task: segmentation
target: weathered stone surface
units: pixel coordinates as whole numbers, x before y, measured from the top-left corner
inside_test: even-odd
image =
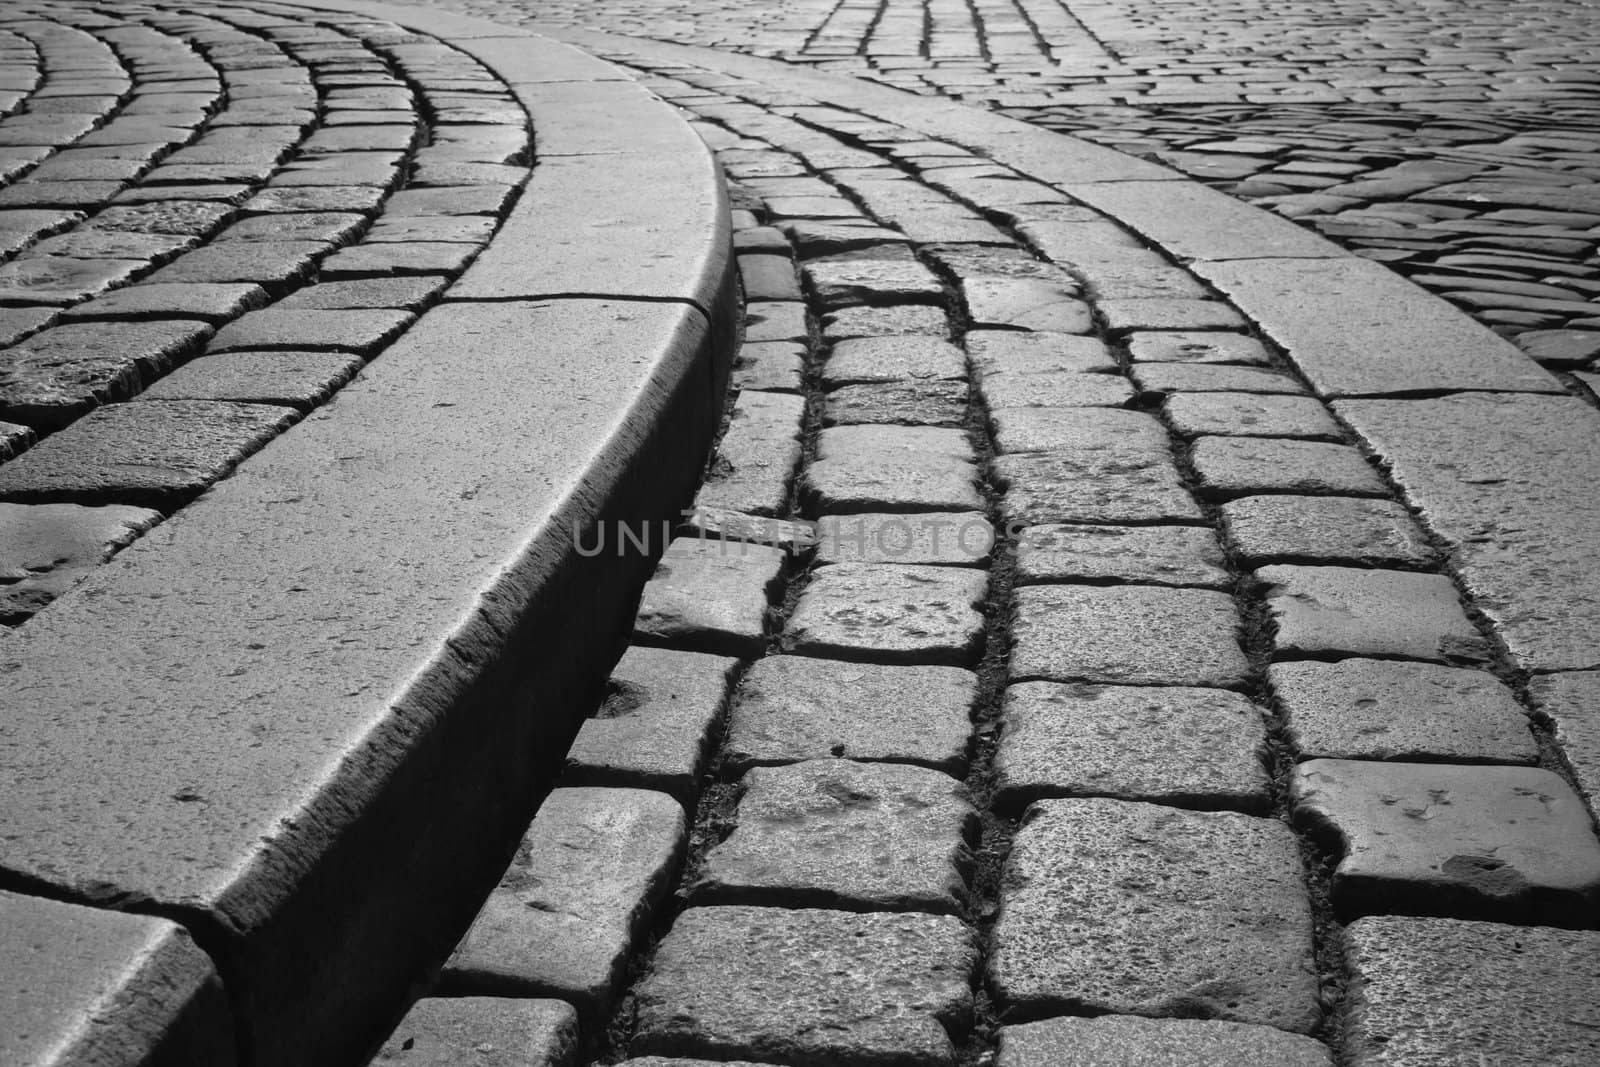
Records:
[[[509,184],[478,183],[469,185],[404,189],[389,197],[385,206],[388,213],[411,215],[502,215],[515,187]],[[277,194],[279,203],[296,202],[308,204],[318,199],[312,194],[333,192],[328,189],[290,188],[264,190],[244,207],[249,210],[271,194]],[[350,186],[342,199],[355,199],[355,194],[366,191],[357,186]],[[294,210],[311,210],[318,209],[306,206]],[[338,208],[327,207],[319,209],[334,211]]]
[[[1525,919],[1540,923],[1587,921],[1600,897],[1600,846],[1580,798],[1560,776],[1541,768],[1472,766],[1317,759],[1296,766],[1290,782],[1293,815],[1299,824],[1343,847],[1332,885],[1335,905],[1350,914],[1395,911]]]
[[[638,646],[628,648],[610,675],[602,701],[592,717],[584,721],[568,752],[562,784],[572,786],[621,786],[654,789],[669,793],[685,805],[691,805],[709,752],[712,733],[725,702],[736,659]]]
[[[100,293],[126,280],[149,265],[147,259],[115,258],[81,259],[58,255],[36,255],[14,260],[0,266],[0,299],[13,303],[64,305]]]
[[[1539,755],[1526,718],[1511,691],[1488,672],[1428,664],[1352,658],[1333,663],[1307,661],[1275,664],[1268,670],[1272,688],[1287,717],[1287,734],[1303,758],[1463,762],[1534,763]]]
[[[755,767],[745,774],[734,833],[711,849],[690,890],[692,902],[839,908],[854,911],[928,911],[954,913],[965,895],[965,877],[972,861],[966,843],[976,836],[978,820],[960,783],[944,773],[919,766],[826,759],[775,767]]]
[[[767,301],[790,300],[799,301],[802,295],[792,259],[786,255],[741,253],[737,258],[739,271],[747,300]]]
[[[868,249],[876,245],[906,243],[906,237],[897,231],[872,224],[865,220],[849,221],[826,219],[795,219],[783,222],[780,226],[803,256],[813,257]]]
[[[1238,644],[1239,617],[1230,596],[1207,590],[1148,587],[1030,586],[1017,590],[1011,664],[1013,680],[1086,681],[1108,683],[1236,687],[1243,684],[1249,668]]]
[[[1028,526],[1017,533],[1016,579],[1019,584],[1110,580],[1147,584],[1225,588],[1233,582],[1221,548],[1209,528],[1182,526],[1059,525]]]
[[[1080,522],[1108,523],[1164,521],[1203,521],[1204,514],[1184,486],[1165,441],[1158,446],[1149,443],[1109,450],[1097,448],[1002,456],[994,462],[995,477],[1004,490],[1002,505],[1008,522],[1029,525]]]
[[[285,311],[293,309],[336,310],[371,308],[401,308],[411,311],[419,311],[432,304],[448,283],[448,278],[441,275],[421,275],[404,277],[322,281],[296,291],[273,305],[276,310]]]
[[[138,402],[161,400],[217,400],[280,405],[307,411],[325,401],[352,378],[365,362],[359,354],[345,352],[246,351],[204,356],[179,367],[139,395]]]
[[[1600,668],[1600,648],[1591,637],[1600,630],[1600,568],[1594,567],[1592,531],[1600,527],[1600,499],[1593,493],[1594,473],[1600,466],[1600,427],[1591,408],[1577,398],[1467,394],[1434,399],[1340,402],[1335,408],[1377,453],[1427,526],[1448,544],[1453,561],[1474,604],[1490,618],[1520,666],[1536,671]]]
[[[1318,495],[1387,496],[1386,486],[1357,449],[1345,445],[1278,438],[1244,438],[1208,436],[1195,440],[1190,455],[1200,482],[1199,491],[1209,499],[1224,500],[1253,493],[1272,492]]]
[[[251,241],[207,246],[193,250],[149,276],[147,280],[153,283],[255,283],[276,295],[310,277],[316,257],[328,251],[331,246],[325,243],[304,241],[255,242]]]
[[[820,569],[803,591],[780,641],[786,652],[885,663],[968,665],[980,654],[984,619],[979,609],[987,593],[987,573],[961,567],[842,563]]]
[[[571,1002],[588,1024],[600,1021],[620,982],[632,942],[670,887],[686,836],[685,814],[676,800],[659,792],[619,788],[561,788],[547,796],[504,875],[446,965],[441,980],[448,989],[499,996],[557,996]]]
[[[1454,586],[1444,575],[1358,568],[1275,565],[1258,569],[1255,576],[1267,586],[1266,605],[1277,627],[1275,646],[1280,655],[1341,653],[1359,655],[1400,656],[1442,662],[1479,662],[1489,657],[1488,645],[1465,615]]]
[[[1211,434],[1230,436],[1299,438],[1334,441],[1342,441],[1343,433],[1318,400],[1308,397],[1282,395],[1209,392],[1172,395],[1165,400],[1164,409],[1170,424],[1179,435],[1190,437]]]
[[[904,258],[888,258],[876,251],[838,258],[814,259],[803,261],[802,272],[806,285],[819,306],[825,311],[833,311],[854,305],[878,305],[908,303],[936,304],[944,298],[942,284],[932,272],[907,254]]]
[[[1600,672],[1566,672],[1536,677],[1530,681],[1529,691],[1535,707],[1552,721],[1556,739],[1565,754],[1579,788],[1593,806],[1600,795]]]
[[[806,520],[789,520],[753,515],[731,510],[698,505],[683,512],[684,520],[678,532],[685,535],[732,541],[747,541],[783,549],[792,554],[801,553],[816,545],[818,539],[816,524]]]
[[[762,342],[741,345],[732,372],[732,383],[738,389],[797,392],[801,390],[806,349],[803,344],[791,342]]]
[[[822,321],[824,339],[833,342],[859,337],[916,335],[948,338],[950,327],[943,307],[911,304],[894,304],[882,306],[864,306],[844,308],[827,313]]]
[[[965,342],[973,368],[987,392],[996,379],[1005,375],[1029,375],[1047,373],[1070,374],[1115,374],[1118,369],[1115,359],[1103,342],[1097,339],[1069,334],[991,330],[971,330],[965,336]]]
[[[1135,299],[1114,299],[1097,301],[1096,307],[1109,329],[1119,331],[1144,330],[1180,330],[1235,329],[1244,327],[1246,323],[1240,315],[1226,304],[1210,300],[1159,297]]]
[[[845,386],[828,393],[823,419],[825,425],[881,424],[902,425],[961,426],[966,419],[968,403],[968,384],[963,381],[924,381],[920,380]]]
[[[0,619],[15,620],[33,614],[84,578],[94,568],[162,519],[160,513],[148,509],[116,506],[95,508],[69,504],[45,504],[25,505],[0,503]]]
[[[295,421],[295,413],[282,407],[203,401],[165,401],[115,405],[94,412],[0,468],[0,499],[29,503],[72,502],[87,504],[122,503],[170,511],[228,473],[242,460]]]
[[[1055,372],[1041,372],[1024,374],[994,374],[984,379],[983,392],[997,424],[1007,421],[1002,409],[1024,407],[1123,407],[1133,400],[1134,392],[1128,382],[1119,376],[1095,373]]]
[[[344,350],[370,357],[397,337],[415,318],[413,313],[400,309],[326,310],[297,309],[286,310],[270,309],[251,312],[220,329],[207,346],[212,353],[247,350]]]
[[[0,346],[10,346],[30,335],[54,323],[60,316],[59,309],[52,307],[0,307]]]
[[[337,246],[348,244],[367,223],[366,216],[353,212],[308,212],[254,215],[236,221],[213,237],[216,242],[241,241],[315,241]],[[368,231],[363,240],[377,239],[375,233]]]
[[[570,1005],[560,1000],[495,997],[429,998],[416,1002],[371,1062],[409,1067],[453,1067],[465,1063],[487,1067],[572,1067],[577,1061],[579,1034],[576,1014]]]
[[[981,567],[988,560],[997,534],[982,512],[926,512],[907,514],[857,514],[820,517],[816,525],[818,536],[816,564],[860,563],[937,564]]]
[[[140,323],[75,323],[54,327],[7,349],[5,364],[0,370],[0,417],[40,429],[57,429],[102,403],[126,398],[192,352],[210,333],[210,327],[189,320]]]
[[[1237,366],[1210,362],[1190,363],[1152,363],[1134,363],[1131,369],[1132,378],[1139,388],[1148,392],[1229,392],[1298,395],[1306,392],[1295,379],[1277,370],[1251,366]]]
[[[1146,1067],[1241,1067],[1248,1064],[1271,1064],[1275,1067],[1334,1067],[1330,1049],[1311,1038],[1265,1026],[1196,1019],[1148,1019],[1132,1016],[1109,1015],[1092,1018],[1065,1017],[1001,1028],[997,1067],[1113,1067],[1136,1064]]]
[[[1067,408],[1003,408],[990,411],[997,450],[1003,453],[1067,451],[1148,455],[1168,454],[1169,450],[1167,432],[1153,416],[1141,412],[1085,407]]]
[[[1586,330],[1555,329],[1527,331],[1517,335],[1515,342],[1521,350],[1545,366],[1561,368],[1581,367],[1600,357],[1600,333]]]
[[[235,212],[229,205],[209,201],[185,200],[169,197],[154,203],[135,205],[111,205],[97,212],[83,224],[88,228],[115,231],[203,236],[209,233]]]
[[[186,930],[169,921],[0,891],[0,958],[5,959],[5,975],[0,981],[0,1003],[5,1003],[6,1025],[0,1029],[0,1062],[23,1065],[201,1062],[226,1067],[235,1063],[236,1039],[228,1005],[212,961],[197,947]]]
[[[1130,357],[1134,363],[1161,362],[1242,364],[1265,366],[1271,365],[1271,358],[1260,342],[1248,335],[1215,331],[1167,331],[1163,332],[1136,332],[1129,335],[1127,341]]]
[[[807,467],[801,481],[802,497],[815,512],[832,513],[979,510],[985,506],[977,487],[978,472],[971,443],[961,430],[940,428],[862,425],[827,428],[819,436],[818,459]]]
[[[1204,813],[1105,799],[1044,800],[1034,805],[1016,837],[1003,882],[1000,918],[994,931],[988,975],[1002,1007],[1031,1013],[1104,1012],[1200,1017],[1265,1024],[1296,1032],[1309,1032],[1318,1022],[1317,988],[1312,963],[1312,923],[1295,836],[1281,822],[1228,812]]]
[[[917,379],[960,380],[966,378],[966,360],[961,349],[942,339],[911,335],[904,336],[870,337],[842,340],[837,343],[822,368],[822,382],[829,389],[848,384],[890,382]]]
[[[10,459],[32,445],[36,439],[36,433],[29,427],[7,422],[0,421],[0,462]]]
[[[681,537],[673,540],[644,589],[634,627],[634,640],[729,656],[754,656],[763,646],[766,611],[777,585],[786,555],[781,549],[747,543]]]
[[[1076,287],[1038,278],[986,278],[965,278],[960,285],[971,322],[978,327],[1003,327],[1051,332],[1088,334],[1093,328],[1090,306],[1076,297]]]
[[[792,302],[761,301],[748,303],[745,308],[744,327],[744,340],[746,344],[772,342],[805,343],[809,337],[805,306]]]
[[[967,670],[938,666],[881,666],[795,656],[773,656],[757,661],[745,675],[734,698],[723,761],[733,774],[753,766],[780,764],[830,757],[916,764],[959,776],[966,771],[971,706],[976,698],[977,677]]]
[[[806,401],[797,395],[749,390],[740,394],[696,502],[705,506],[726,508],[756,515],[779,515],[786,509],[790,480],[802,454],[799,438]]]
[[[1346,1036],[1349,1062],[1358,1067],[1420,1063],[1476,1062],[1579,1067],[1600,1060],[1600,933],[1431,918],[1368,917],[1351,924],[1346,931],[1347,957],[1353,972]]]
[[[1345,563],[1366,566],[1390,564],[1427,565],[1435,557],[1423,534],[1403,507],[1391,501],[1345,497],[1269,495],[1241,498],[1224,503],[1220,511],[1230,545],[1246,567],[1271,562]]]
[[[335,280],[427,274],[452,274],[463,270],[479,251],[478,245],[449,241],[420,242],[410,241],[401,243],[370,243],[343,248],[322,261],[320,265],[320,277]]]
[[[1177,687],[1113,687],[1031,682],[1011,686],[1006,693],[1002,737],[996,754],[997,802],[1014,811],[1039,798],[1099,796],[1208,808],[1266,810],[1269,780],[1263,758],[1265,730],[1261,712],[1241,695],[1212,689]]]
[[[255,284],[154,283],[133,285],[107,293],[95,299],[69,309],[63,314],[66,321],[162,318],[196,318],[212,324],[223,322],[266,303],[266,292]]]
[[[843,1067],[954,1067],[953,1035],[959,1037],[970,1024],[972,975],[978,959],[966,927],[953,916],[914,914],[854,914],[828,910],[730,907],[694,908],[684,913],[657,948],[652,972],[637,988],[636,1032],[630,1047],[632,1053],[835,1063]]]

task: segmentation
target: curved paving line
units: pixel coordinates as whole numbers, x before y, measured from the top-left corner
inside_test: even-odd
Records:
[[[391,20],[454,44],[496,70],[533,114],[541,164],[496,241],[446,297],[330,404],[244,462],[232,476],[13,633],[0,645],[0,776],[10,784],[0,814],[0,930],[29,944],[5,950],[27,1025],[0,1035],[0,1060],[57,1063],[92,1049],[123,1063],[171,1053],[186,1061],[304,1064],[345,1061],[370,1042],[412,973],[445,951],[465,921],[461,904],[492,881],[577,724],[582,698],[614,657],[647,562],[580,558],[574,534],[593,523],[664,519],[686,501],[721,407],[735,306],[724,193],[710,154],[675,113],[605,65],[551,40],[470,20],[379,5],[332,4],[325,9]],[[607,109],[570,114],[578,98],[604,97]]]

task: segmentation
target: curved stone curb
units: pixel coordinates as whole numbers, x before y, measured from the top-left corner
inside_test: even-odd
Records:
[[[736,313],[724,189],[712,157],[674,111],[610,67],[563,44],[471,19],[376,4],[311,5],[390,20],[443,40],[491,65],[532,113],[540,163],[504,229],[460,285],[328,404],[6,639],[0,658],[0,776],[9,784],[0,814],[0,870],[9,885],[94,906],[176,918],[210,955],[228,998],[135,997],[133,1026],[159,1031],[183,1025],[234,1036],[246,1063],[342,1063],[375,1044],[412,976],[448,951],[558,766],[594,684],[613,661],[649,561],[582,556],[576,538],[593,524],[666,519],[687,501],[719,415]],[[136,955],[103,938],[91,967]],[[591,94],[606,106],[572,110]]]

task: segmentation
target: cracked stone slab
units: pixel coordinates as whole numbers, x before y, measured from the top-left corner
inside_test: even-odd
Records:
[[[1556,739],[1571,766],[1578,787],[1593,805],[1600,794],[1600,672],[1566,672],[1536,677],[1531,680],[1529,690],[1535,707],[1552,722]]]
[[[1011,666],[1013,680],[1081,681],[1118,684],[1193,685],[1229,688],[1243,685],[1250,669],[1238,643],[1239,616],[1231,596],[1207,590],[1135,586],[1027,586],[1016,591]]]
[[[833,348],[821,371],[824,388],[831,389],[852,384],[893,382],[909,380],[964,380],[966,376],[966,357],[962,350],[947,340],[911,335],[904,336],[870,337],[841,340]]]
[[[1014,812],[1040,798],[1100,796],[1194,807],[1266,811],[1270,783],[1264,760],[1265,726],[1261,711],[1239,694],[1213,689],[1178,687],[1116,687],[1032,682],[1013,685],[1006,690],[1002,737],[996,755],[997,803]]]
[[[766,614],[787,554],[779,548],[740,542],[681,537],[673,540],[644,589],[634,627],[634,639],[654,644],[669,644],[689,650],[732,656],[758,655],[763,645]]]
[[[1332,653],[1405,657],[1442,662],[1481,662],[1489,658],[1489,646],[1464,613],[1455,587],[1445,575],[1344,567],[1273,565],[1256,570],[1256,578],[1267,586],[1265,602],[1276,628],[1274,642],[1277,655],[1321,655]]]
[[[1302,827],[1339,843],[1342,855],[1331,882],[1336,906],[1348,914],[1396,911],[1561,923],[1588,920],[1600,898],[1600,843],[1580,798],[1561,777],[1543,768],[1356,761],[1318,759],[1299,764],[1292,773],[1290,787],[1293,816]]]
[[[1272,689],[1287,718],[1287,736],[1303,758],[1533,764],[1539,754],[1526,717],[1512,692],[1493,675],[1483,671],[1421,663],[1353,658],[1331,663],[1308,661],[1273,664],[1268,670]]]
[[[371,1063],[404,1067],[452,1067],[467,1062],[480,1067],[572,1067],[578,1060],[579,1032],[576,1014],[570,1005],[561,1000],[496,997],[431,997],[418,1001],[397,1026]]]
[[[1357,449],[1345,445],[1279,438],[1231,437],[1207,436],[1195,440],[1189,454],[1199,479],[1199,492],[1208,499],[1221,500],[1257,493],[1288,493],[1311,495],[1388,496],[1387,487]]]
[[[712,848],[689,891],[691,902],[837,908],[853,911],[923,911],[955,913],[964,897],[971,857],[967,843],[975,838],[979,822],[960,782],[938,771],[913,765],[825,759],[774,767],[754,767],[745,774],[733,834]]]
[[[785,511],[790,480],[801,456],[800,435],[805,406],[804,398],[790,394],[746,390],[739,395],[696,503],[759,515],[776,515]]]
[[[1104,799],[1038,801],[1024,817],[1003,877],[1000,917],[994,929],[988,976],[1002,1008],[1034,1014],[1100,1012],[1198,1017],[1268,1025],[1294,1032],[1310,1032],[1320,1019],[1312,954],[1312,919],[1296,839],[1282,822],[1229,812],[1192,812],[1161,806]]]
[[[451,990],[497,996],[556,996],[571,1002],[588,1024],[601,1020],[622,979],[631,944],[669,890],[688,832],[682,806],[668,795],[635,788],[558,788],[545,799],[502,878],[446,964],[440,980]]]
[[[842,563],[819,569],[803,591],[780,640],[784,650],[801,655],[826,656],[873,662],[966,666],[977,660],[983,640],[982,604],[987,594],[988,573],[963,567]]]
[[[1271,357],[1261,342],[1247,335],[1217,331],[1155,331],[1131,333],[1127,339],[1130,358],[1135,363],[1214,363],[1271,366]]]
[[[945,428],[862,425],[833,427],[823,430],[818,439],[818,459],[807,467],[801,479],[802,498],[815,512],[830,513],[982,510],[985,505],[976,485],[979,475],[971,442],[963,431]]]
[[[1424,534],[1403,506],[1388,500],[1332,496],[1264,495],[1236,499],[1223,504],[1220,511],[1223,526],[1232,549],[1246,567],[1275,562],[1302,562],[1324,564],[1348,564],[1370,567],[1388,565],[1426,566],[1436,558]]]
[[[1016,580],[1019,585],[1064,582],[1119,582],[1226,589],[1234,581],[1215,535],[1208,528],[1195,526],[1129,526],[1057,524],[1025,527],[1017,531]]]
[[[972,1005],[971,980],[978,958],[967,927],[953,916],[917,914],[856,914],[827,910],[727,906],[687,910],[657,947],[652,971],[636,989],[636,1031],[629,1050],[636,1055],[703,1056],[836,1064],[840,1067],[955,1067],[953,1039],[969,1028]]]
[[[733,700],[723,761],[732,774],[754,767],[828,758],[917,764],[957,776],[965,773],[971,729],[970,715],[977,693],[977,676],[968,670],[941,666],[888,666],[780,655],[758,660],[745,674]]]
[[[816,524],[818,538],[815,562],[819,565],[839,563],[883,563],[982,566],[989,560],[997,534],[982,512],[925,512],[908,514],[857,514],[820,517]]]
[[[1000,1028],[997,1067],[1113,1067],[1136,1064],[1146,1067],[1239,1067],[1250,1064],[1271,1064],[1275,1067],[1335,1067],[1330,1048],[1308,1037],[1265,1026],[1198,1019],[1150,1019],[1133,1016],[1109,1015],[1090,1018],[1062,1017]]]
[[[91,507],[63,503],[27,505],[0,503],[0,618],[14,619],[35,613],[77,583],[102,562],[161,520],[160,513],[149,509],[123,506]]]
[[[1562,1067],[1584,1067],[1600,1058],[1600,933],[1433,918],[1366,917],[1346,929],[1346,954],[1353,973],[1346,1036],[1350,1063],[1359,1067],[1413,1063],[1484,1062]]]
[[[1203,522],[1204,513],[1186,489],[1165,441],[1157,446],[1149,442],[1110,450],[1090,447],[1076,450],[999,456],[994,464],[995,479],[1004,491],[1002,506],[1009,524],[1035,525],[1056,523]]]
[[[570,786],[618,786],[661,790],[690,805],[710,752],[712,734],[725,703],[737,659],[633,645],[624,653],[609,677],[598,709],[583,723],[567,753],[562,784]]]
[[[1223,436],[1296,438],[1318,440],[1343,441],[1343,431],[1316,398],[1287,395],[1209,392],[1177,394],[1167,397],[1163,407],[1171,426],[1180,436],[1193,437],[1210,434]]]

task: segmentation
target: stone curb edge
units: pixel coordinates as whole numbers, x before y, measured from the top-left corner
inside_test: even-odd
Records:
[[[592,692],[619,652],[648,561],[581,557],[574,535],[597,523],[664,521],[688,501],[717,424],[736,332],[737,303],[725,192],[715,161],[681,116],[613,66],[542,36],[432,10],[330,0],[301,7],[390,20],[469,52],[507,82],[532,116],[538,166],[494,242],[440,303],[328,404],[0,644],[0,775],[13,784],[0,815],[0,954],[11,960],[0,996],[20,1013],[0,1036],[0,1060],[30,1064],[77,1062],[344,1063],[377,1042],[412,978],[451,949],[555,773]]]

